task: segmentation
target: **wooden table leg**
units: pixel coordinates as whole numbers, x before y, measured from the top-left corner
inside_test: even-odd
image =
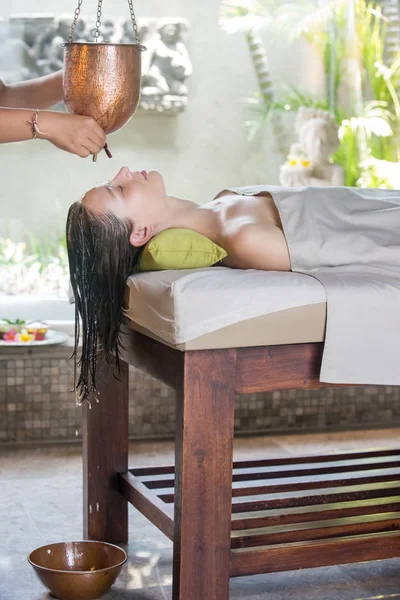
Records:
[[[105,541],[112,543],[123,543],[128,541],[128,513],[127,502],[117,490],[117,474],[128,470],[128,365],[122,362],[120,378],[116,379],[113,369],[106,365],[98,365],[98,377],[99,403],[91,401],[91,409],[86,402],[83,408],[83,491],[84,535],[85,539]]]
[[[235,380],[235,349],[185,352],[183,389],[178,391],[177,412],[175,481],[175,521],[173,575],[173,600],[229,600],[229,575],[231,520]]]

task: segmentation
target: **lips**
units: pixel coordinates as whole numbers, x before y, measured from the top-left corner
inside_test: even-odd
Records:
[[[142,170],[141,173],[146,180],[147,182],[148,180],[148,174],[146,170]]]

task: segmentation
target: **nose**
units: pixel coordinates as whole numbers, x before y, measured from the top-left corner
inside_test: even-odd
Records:
[[[111,181],[113,182],[117,180],[117,179],[121,177],[124,178],[130,178],[131,174],[131,173],[128,167],[125,166],[121,168],[116,175]]]
[[[120,171],[120,175],[122,175],[126,177],[130,177],[131,176],[131,172],[130,170],[127,166],[123,166]]]

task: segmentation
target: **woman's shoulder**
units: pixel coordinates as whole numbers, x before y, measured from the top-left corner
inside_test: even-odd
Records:
[[[218,193],[213,199],[213,200],[217,200],[217,199],[222,197],[224,196],[231,195],[235,193],[228,189],[224,189]]]

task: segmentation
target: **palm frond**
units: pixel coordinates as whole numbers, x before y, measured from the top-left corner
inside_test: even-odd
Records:
[[[276,11],[275,20],[277,28],[286,32],[290,39],[296,39],[300,37],[307,37],[329,31],[328,27],[335,14],[341,7],[345,5],[346,0],[333,0],[324,6],[317,9],[313,0],[303,0],[303,1],[294,3],[285,3]]]
[[[267,27],[269,23],[269,19],[260,16],[250,15],[241,16],[231,17],[228,19],[220,18],[219,21],[221,27],[228,35],[233,34],[239,32],[246,32],[254,30],[259,30]]]
[[[258,30],[266,27],[272,21],[272,14],[257,0],[224,0],[221,4],[219,11],[219,15],[218,20],[221,27],[226,33],[231,34],[239,31],[244,32],[256,29]]]
[[[248,115],[246,123],[249,139],[253,139],[258,132],[272,119],[276,113],[280,113],[297,112],[300,107],[310,107],[325,110],[329,110],[328,101],[306,93],[294,86],[287,86],[287,90],[283,93],[278,101],[265,102],[265,100],[260,93],[256,93],[252,96],[246,99]],[[342,119],[342,115],[337,113],[336,118],[339,124]]]
[[[351,117],[343,121],[339,132],[339,136],[342,140],[345,130],[348,129],[355,133],[363,131],[369,139],[373,135],[379,137],[389,137],[393,135],[393,131],[391,125],[391,121],[393,121],[393,115],[388,109],[386,103],[373,101],[365,104],[363,111],[363,114],[358,117]]]
[[[258,132],[264,128],[269,121],[272,114],[275,108],[275,102],[266,102],[262,95],[258,91],[251,96],[245,99],[245,103],[247,107],[248,117],[245,122],[248,138],[251,142],[254,139]]]

